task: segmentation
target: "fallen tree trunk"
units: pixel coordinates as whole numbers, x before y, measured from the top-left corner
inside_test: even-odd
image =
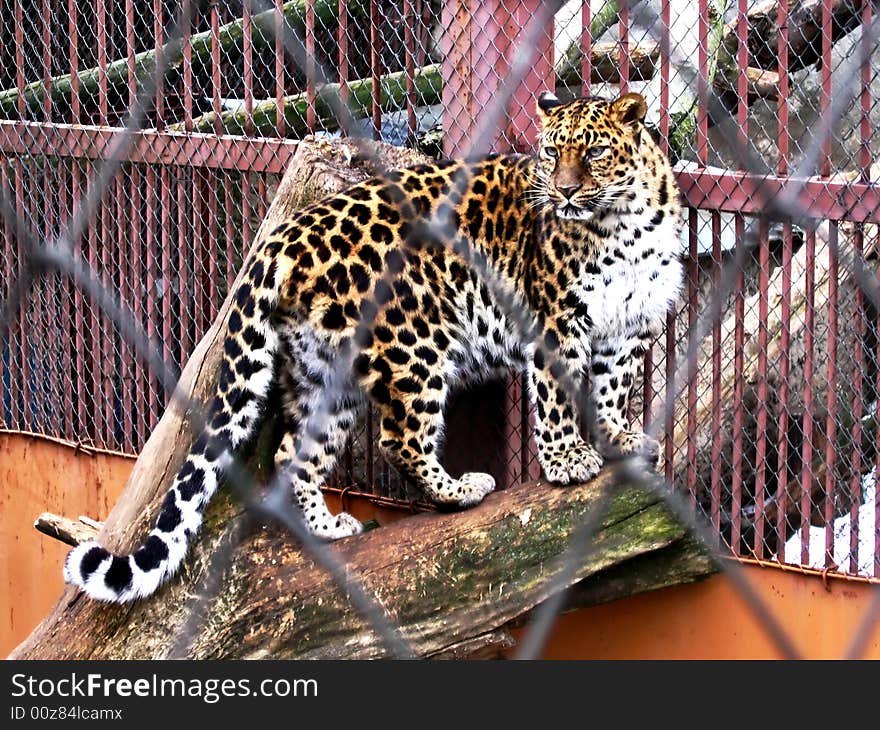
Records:
[[[611,484],[607,473],[588,485],[564,490],[534,483],[494,494],[481,506],[457,514],[420,514],[333,545],[349,568],[377,598],[420,656],[459,656],[500,651],[510,644],[508,628],[522,621],[547,595],[547,578],[555,573],[572,531],[594,507],[604,487],[615,489],[589,555],[578,557],[573,582],[589,578],[572,597],[574,603],[604,601],[669,584],[695,580],[713,569],[653,495]],[[383,655],[383,645],[332,582],[280,529],[254,526],[224,489],[206,511],[203,527],[180,574],[149,599],[126,605],[107,605],[86,600],[72,588],[67,588],[49,616],[12,655],[17,658],[282,657],[371,657]],[[125,490],[98,536],[109,549],[129,550],[151,526],[163,496],[191,444],[190,413],[174,405],[165,414],[140,455]],[[339,141],[310,140],[302,142],[276,193],[260,231],[274,226],[299,205],[374,173],[372,158]],[[203,403],[213,391],[229,307],[227,302],[189,361],[180,381],[179,391]],[[397,168],[421,159],[413,152],[379,144],[370,147],[381,163]],[[272,453],[259,446],[248,464],[264,476]],[[195,632],[189,632],[191,610],[206,614]],[[216,555],[229,556],[228,566],[216,566]],[[273,435],[264,428],[263,441],[271,445]],[[205,604],[198,598],[204,591],[213,597]],[[227,546],[237,543],[231,556]]]
[[[94,67],[75,74],[79,97],[84,98],[97,96],[103,75],[110,92],[122,93],[127,87],[130,71],[129,58],[123,58],[109,62],[104,69]],[[0,115],[8,119],[19,118],[19,104],[32,111],[39,110],[47,93],[47,85],[41,80],[27,85],[20,89],[0,90]],[[252,16],[252,39],[257,44],[272,41],[275,37],[275,9]],[[243,20],[236,20],[218,28],[217,43],[222,53],[227,53],[240,45],[244,36]],[[189,39],[193,63],[211,64],[213,39],[211,30],[191,35]],[[293,0],[282,5],[284,17],[293,30],[302,36],[305,31],[306,0]],[[54,103],[69,102],[74,86],[73,74],[65,74],[51,78],[48,83],[48,92]],[[135,54],[133,61],[135,79],[142,79],[154,72],[158,52],[154,49]],[[315,0],[313,4],[317,25],[331,25],[336,21],[338,4],[335,0]],[[166,73],[181,67],[183,57],[179,52],[176,57],[168,59]],[[363,14],[363,6],[358,3],[348,3],[348,12],[355,18]],[[162,47],[163,52],[169,52],[169,43]]]
[[[249,123],[253,125],[253,136],[276,136],[278,128],[278,105],[275,99],[256,103],[250,113],[240,110],[230,110],[219,113],[209,112],[193,120],[192,129],[196,132],[212,132],[219,128],[222,134],[244,135]],[[440,65],[429,65],[416,70],[413,78],[415,95],[420,105],[440,104],[442,94],[442,81]],[[282,109],[288,136],[300,137],[307,135],[309,131],[306,124],[308,99],[305,93],[285,97]],[[397,72],[380,77],[380,105],[383,110],[391,110],[403,108],[407,95],[407,76],[405,72]],[[372,103],[372,79],[359,79],[348,83],[348,108],[354,116],[368,116]],[[316,124],[327,131],[339,128],[332,104],[326,100],[340,93],[341,84],[329,84],[315,98]],[[169,131],[183,131],[185,127],[182,122],[167,126]]]
[[[424,513],[334,544],[352,576],[358,576],[376,597],[419,657],[485,655],[510,648],[509,628],[524,623],[530,611],[544,599],[572,531],[595,506],[602,489],[615,489],[589,555],[578,557],[573,583],[584,581],[572,594],[569,607],[611,600],[658,587],[692,581],[711,573],[709,562],[657,500],[641,491],[613,485],[607,472],[586,486],[565,489],[538,484],[521,485],[492,495],[478,507],[459,513]],[[276,529],[253,530],[236,550],[203,627],[181,656],[196,658],[372,658],[384,656],[384,647],[334,583],[283,533]],[[219,518],[238,515],[237,507],[227,503],[220,513],[212,508],[206,537],[199,540],[183,576],[150,599],[128,606],[102,606],[65,597],[51,617],[13,654],[13,658],[155,658],[169,656],[187,613],[186,599],[206,571],[211,558],[207,548],[224,529]]]
[[[876,7],[878,3],[873,0],[794,0],[789,0],[786,27],[788,31],[788,71],[794,72],[820,62],[822,55],[822,15],[823,5],[829,5],[831,24],[831,36],[829,40],[833,44],[859,26],[864,5],[869,4]],[[779,63],[777,52],[779,36],[778,10],[779,4],[776,0],[766,0],[751,7],[747,13],[748,23],[747,43],[750,66],[770,71],[778,71]],[[725,50],[733,59],[737,55],[737,21],[735,20],[725,26],[722,43]]]

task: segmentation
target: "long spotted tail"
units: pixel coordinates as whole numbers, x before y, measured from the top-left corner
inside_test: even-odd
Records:
[[[280,275],[274,264],[265,265],[259,255],[250,261],[249,275],[237,290],[228,321],[229,331],[220,373],[218,393],[211,406],[207,425],[194,444],[164,499],[155,526],[140,546],[130,555],[114,555],[96,542],[86,542],[73,549],[65,560],[64,577],[67,582],[81,587],[88,596],[97,600],[122,603],[152,594],[164,581],[175,573],[185,558],[189,543],[201,526],[204,511],[215,491],[229,457],[257,431],[273,375],[273,359],[279,341],[268,320],[277,303]]]

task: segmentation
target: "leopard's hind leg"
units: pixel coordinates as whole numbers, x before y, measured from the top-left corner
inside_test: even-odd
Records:
[[[381,424],[379,446],[386,459],[414,481],[427,498],[436,504],[460,507],[467,507],[477,504],[495,488],[495,481],[491,475],[479,472],[466,473],[457,478],[450,475],[440,462],[439,457],[444,427],[444,410],[447,394],[447,386],[441,377],[442,365],[427,377],[418,379],[401,374],[387,383],[375,382],[369,392],[379,411]]]
[[[336,539],[363,532],[363,525],[346,511],[333,516],[320,489],[335,466],[346,445],[348,437],[364,404],[364,397],[356,392],[350,383],[334,384],[332,356],[329,348],[316,353],[315,348],[303,346],[304,341],[288,334],[283,351],[281,372],[282,404],[286,425],[285,432],[275,457],[275,466],[291,484],[293,494],[302,510],[306,525],[313,534],[324,539]]]

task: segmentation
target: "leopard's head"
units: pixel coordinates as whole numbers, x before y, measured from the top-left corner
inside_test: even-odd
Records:
[[[641,137],[646,134],[643,124],[647,109],[645,99],[637,93],[627,93],[612,101],[594,97],[563,103],[551,93],[546,92],[538,98],[537,109],[541,122],[541,130],[538,141],[538,156],[530,198],[534,205],[542,209],[549,207],[561,218],[586,220],[602,209],[612,206],[630,193],[640,173],[637,152]]]

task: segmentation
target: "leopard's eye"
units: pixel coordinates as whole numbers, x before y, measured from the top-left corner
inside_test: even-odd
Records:
[[[558,156],[558,151],[555,147],[551,146],[544,146],[542,150],[543,154],[548,157],[555,160]]]
[[[588,159],[596,159],[603,156],[608,150],[608,146],[596,146],[587,150],[585,157]]]

